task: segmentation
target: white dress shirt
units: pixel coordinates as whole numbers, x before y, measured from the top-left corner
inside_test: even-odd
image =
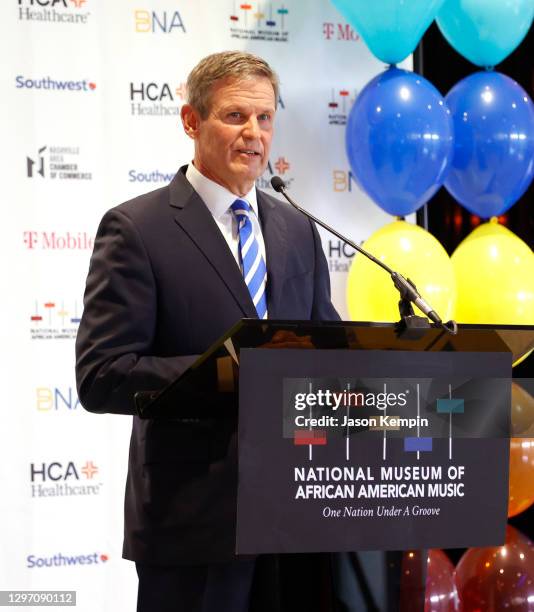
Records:
[[[217,183],[206,177],[190,162],[186,172],[187,179],[209,209],[218,227],[226,241],[235,260],[242,270],[239,254],[239,238],[236,218],[230,207],[238,199],[247,201],[253,211],[250,215],[254,233],[259,245],[260,250],[267,266],[266,252],[259,219],[256,189],[255,184],[245,196],[239,197]]]
[[[247,200],[254,213],[250,215],[255,236],[258,241],[265,263],[267,264],[265,246],[259,221],[257,200],[255,184],[244,197],[239,197],[232,193],[222,186],[201,174],[192,163],[187,166],[186,178],[207,206],[226,241],[236,261],[240,266],[239,249],[239,238],[236,217],[230,208],[236,199]]]

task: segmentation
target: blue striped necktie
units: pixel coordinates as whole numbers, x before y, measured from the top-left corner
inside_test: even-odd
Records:
[[[251,296],[259,318],[263,319],[267,317],[266,282],[267,280],[267,274],[266,265],[260,249],[259,243],[254,233],[253,225],[249,215],[252,211],[251,206],[244,200],[238,199],[232,204],[231,208],[236,217],[238,227],[239,241],[239,253],[244,279]]]

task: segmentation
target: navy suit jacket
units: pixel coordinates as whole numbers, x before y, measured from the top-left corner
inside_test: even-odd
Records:
[[[80,401],[87,410],[98,413],[135,414],[133,396],[136,391],[160,389],[180,375],[201,354],[241,318],[256,318],[255,309],[238,265],[207,207],[186,179],[183,166],[169,185],[134,199],[107,212],[99,225],[87,280],[83,313],[76,343],[76,373]],[[143,420],[134,415],[126,490],[124,556],[132,560],[159,565],[224,561],[234,559],[237,472],[235,435],[236,423],[230,419],[185,424],[171,421]],[[327,266],[315,225],[291,207],[258,190],[258,208],[266,250],[268,275],[267,296],[270,319],[331,320],[339,318],[330,300],[330,286]]]

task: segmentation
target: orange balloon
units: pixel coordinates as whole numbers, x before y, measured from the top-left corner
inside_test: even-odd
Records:
[[[534,599],[534,546],[530,540],[511,526],[507,526],[505,546],[499,547],[470,548],[464,553],[455,570],[455,582],[459,598],[459,612],[499,612],[509,610],[525,611],[532,610]]]
[[[534,438],[511,438],[510,443],[510,463],[508,516],[511,517],[521,513],[534,503]]]
[[[519,384],[513,381],[512,384],[512,407],[511,418],[512,436],[534,437],[534,397]]]

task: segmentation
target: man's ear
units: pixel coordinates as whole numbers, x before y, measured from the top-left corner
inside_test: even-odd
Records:
[[[200,117],[198,112],[189,104],[184,104],[181,108],[180,113],[183,127],[185,132],[190,138],[195,139],[198,134],[200,123]]]

